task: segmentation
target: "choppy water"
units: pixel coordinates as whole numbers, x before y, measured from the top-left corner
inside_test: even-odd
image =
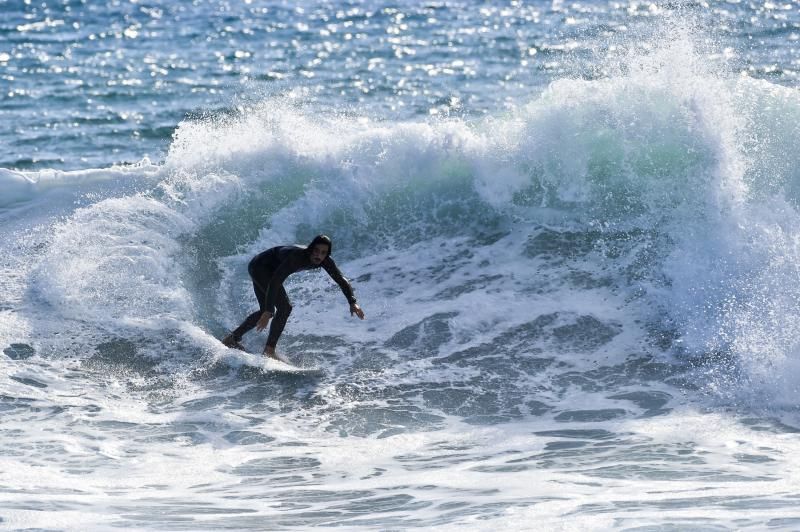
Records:
[[[800,526],[799,403],[800,185],[797,3],[381,3],[75,2],[0,2],[0,385],[0,526],[7,528],[201,530],[205,529],[406,528],[557,530],[792,530]],[[337,287],[322,274],[298,274],[286,285],[295,308],[279,348],[302,364],[323,368],[321,378],[259,373],[216,341],[255,306],[245,269],[250,256],[272,245],[307,241],[319,231],[332,235],[336,260],[353,284],[368,320],[353,320]],[[244,342],[257,353],[265,338],[253,333]]]

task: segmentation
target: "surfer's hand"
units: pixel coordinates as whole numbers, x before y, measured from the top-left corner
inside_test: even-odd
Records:
[[[355,314],[356,315],[362,320],[366,317],[363,311],[359,306],[358,304],[354,303],[350,306],[350,310],[351,316]]]
[[[262,331],[268,326],[269,320],[273,317],[272,313],[268,312],[264,312],[257,323],[256,326],[257,331]]]

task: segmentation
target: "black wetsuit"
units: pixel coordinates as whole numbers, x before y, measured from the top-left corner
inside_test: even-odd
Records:
[[[292,309],[291,303],[282,284],[288,276],[299,271],[323,268],[339,286],[351,305],[356,303],[352,287],[343,276],[329,254],[320,265],[314,265],[310,259],[310,250],[301,246],[279,246],[267,250],[254,257],[249,263],[248,270],[252,280],[255,294],[259,304],[259,311],[252,313],[232,334],[238,343],[245,333],[254,328],[264,312],[268,311],[273,314],[266,346],[275,347]]]

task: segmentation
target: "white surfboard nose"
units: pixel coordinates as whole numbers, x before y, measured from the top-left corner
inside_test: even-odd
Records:
[[[275,355],[277,359],[287,364],[294,366],[294,363],[282,354],[276,353]]]

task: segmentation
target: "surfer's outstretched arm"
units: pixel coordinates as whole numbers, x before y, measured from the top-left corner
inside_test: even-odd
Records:
[[[350,314],[358,316],[362,321],[365,317],[364,312],[357,303],[352,287],[346,278],[345,279],[335,262],[329,255],[321,264],[330,277],[335,281],[340,288],[350,304]]]

